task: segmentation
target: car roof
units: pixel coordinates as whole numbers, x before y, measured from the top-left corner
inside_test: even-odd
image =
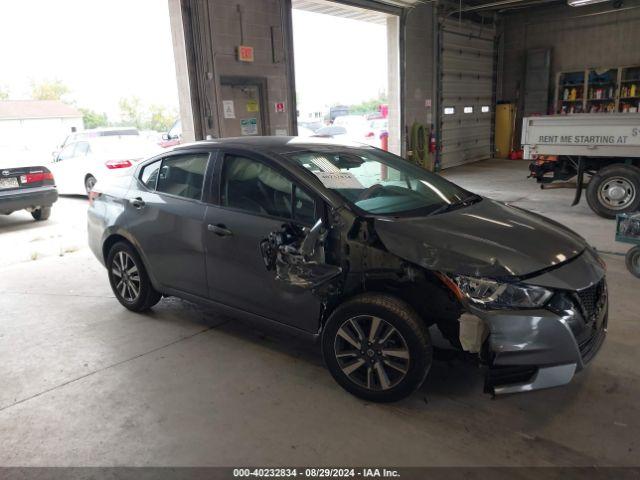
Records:
[[[249,137],[235,137],[211,140],[206,140],[174,146],[173,151],[177,151],[201,147],[212,147],[241,148],[259,152],[283,154],[309,150],[337,150],[352,149],[356,148],[369,150],[375,148],[366,144],[341,140],[337,141],[333,139],[324,137],[269,136],[253,136]]]

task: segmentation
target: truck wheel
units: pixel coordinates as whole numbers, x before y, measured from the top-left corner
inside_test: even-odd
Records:
[[[629,271],[636,277],[640,278],[640,246],[635,246],[628,251],[625,257],[626,266]]]
[[[50,217],[51,211],[51,206],[44,206],[30,212],[35,221],[42,221],[46,220]]]
[[[349,300],[337,308],[328,319],[322,335],[322,351],[325,362],[334,379],[347,391],[366,400],[378,402],[390,402],[399,400],[411,394],[422,384],[430,368],[432,360],[432,347],[428,329],[412,307],[398,298],[386,294],[366,293]]]
[[[587,203],[594,212],[605,218],[615,218],[616,214],[637,211],[640,207],[640,168],[631,165],[615,164],[602,169],[592,177],[588,184],[586,193]]]

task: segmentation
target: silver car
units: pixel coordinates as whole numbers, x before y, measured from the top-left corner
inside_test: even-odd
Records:
[[[605,338],[608,306],[604,264],[595,251],[576,233],[544,217],[471,193],[390,153],[358,144],[337,144],[322,138],[256,137],[185,144],[138,164],[131,176],[119,178],[110,184],[97,184],[91,193],[88,223],[90,247],[106,268],[114,294],[123,307],[139,312],[151,308],[165,296],[175,296],[217,307],[237,317],[319,339],[328,370],[342,387],[361,398],[381,402],[395,401],[408,395],[422,385],[433,360],[434,347],[443,342],[486,366],[486,391],[493,393],[519,392],[565,384],[592,359]]]

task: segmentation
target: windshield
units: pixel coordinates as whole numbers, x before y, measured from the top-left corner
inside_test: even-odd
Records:
[[[380,150],[368,149],[336,149],[334,150],[310,150],[285,154],[286,157],[295,161],[315,174],[325,187],[335,191],[352,204],[368,213],[386,215],[423,215],[439,213],[480,200],[478,196],[473,194],[438,176],[410,163],[404,159]]]

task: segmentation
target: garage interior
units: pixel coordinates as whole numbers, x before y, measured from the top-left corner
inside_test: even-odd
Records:
[[[625,269],[625,245],[615,242],[615,222],[594,215],[584,201],[572,208],[573,189],[542,190],[529,178],[528,161],[506,158],[518,148],[523,116],[568,113],[570,108],[594,109],[587,99],[572,100],[569,79],[614,70],[620,75],[640,65],[640,0],[606,1],[573,8],[563,0],[430,1],[426,0],[168,0],[184,142],[241,135],[296,135],[296,82],[291,17],[293,7],[348,17],[358,9],[371,10],[370,19],[387,18],[390,149],[415,162],[419,151],[438,173],[470,191],[537,212],[575,230],[601,253],[606,262],[611,302],[607,340],[595,360],[564,387],[494,398],[482,392],[483,370],[457,357],[435,362],[424,385],[412,397],[392,405],[369,404],[343,392],[326,371],[317,345],[258,328],[174,297],[163,300],[148,315],[133,314],[116,304],[103,270],[86,246],[86,199],[61,198],[61,214],[35,233],[28,213],[0,219],[0,350],[4,362],[0,370],[0,466],[226,466],[235,465],[396,466],[637,467],[640,445],[640,314],[634,299],[639,281]],[[251,117],[226,115],[224,101],[230,99]],[[417,145],[412,132],[416,123],[433,133]],[[610,107],[635,115],[633,96]],[[56,242],[33,259],[33,252],[46,237]],[[538,478],[539,472],[522,469],[517,478]]]

